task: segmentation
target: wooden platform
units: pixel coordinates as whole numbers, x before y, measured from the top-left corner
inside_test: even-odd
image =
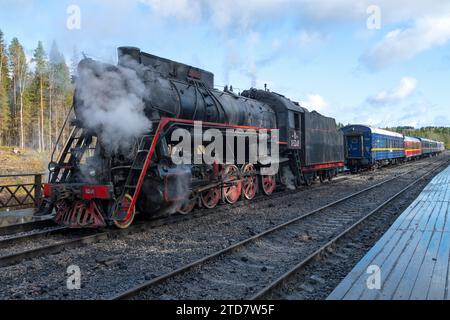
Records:
[[[369,300],[373,299],[390,300],[416,300],[437,300],[450,299],[449,285],[450,279],[449,261],[450,255],[450,166],[435,177],[412,204],[406,209],[387,232],[355,267],[330,295],[327,299],[334,300],[346,299],[355,300]],[[378,267],[379,273],[374,274]],[[382,281],[377,283],[377,278]]]

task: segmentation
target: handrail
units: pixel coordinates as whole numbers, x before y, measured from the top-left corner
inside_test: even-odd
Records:
[[[48,173],[29,173],[27,174],[14,174],[0,175],[0,178],[4,178],[19,177],[29,177],[39,175],[43,176],[47,174]]]

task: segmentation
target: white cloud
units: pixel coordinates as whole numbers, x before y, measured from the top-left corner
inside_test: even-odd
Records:
[[[371,0],[317,0],[313,1],[307,0],[302,0],[296,1],[291,1],[298,4],[298,8],[302,8],[302,15],[310,19],[321,22],[361,22],[366,26],[367,12],[367,8],[372,5],[376,5],[380,7],[381,11],[382,25],[385,23],[393,23],[406,20],[414,20],[425,15],[432,15],[441,14],[445,12],[450,13],[450,2],[441,0],[430,0],[426,1],[416,0],[398,0],[394,1],[390,0],[379,0],[375,1]]]
[[[244,1],[238,0],[228,0],[224,1],[214,0],[203,0],[202,4],[205,14],[216,28],[223,30],[230,28],[236,28],[244,30],[250,29],[259,22],[270,20],[275,16],[283,12],[291,0],[248,0]]]
[[[302,30],[299,35],[298,38],[298,42],[301,47],[309,47],[320,43],[324,41],[325,37],[322,33],[315,31],[310,31]]]
[[[360,22],[364,25],[368,16],[367,8],[374,4],[373,0],[291,0],[228,0],[224,1],[214,0],[138,0],[144,4],[150,6],[155,13],[164,17],[171,16],[183,19],[202,16],[207,19],[219,29],[224,29],[230,27],[251,28],[255,24],[262,21],[266,23],[281,18],[287,14],[312,21],[321,22],[343,22],[347,23]],[[434,15],[450,12],[450,2],[439,0],[418,1],[408,0],[379,0],[375,3],[380,7],[383,21],[390,23],[405,20],[416,19],[425,15]]]
[[[370,69],[380,69],[397,62],[413,58],[418,54],[435,46],[446,44],[450,39],[450,16],[434,17],[428,16],[419,19],[412,27],[403,29],[397,29],[390,32],[378,43],[363,55],[362,60]]]
[[[399,108],[392,109],[385,112],[372,112],[375,122],[371,124],[379,127],[400,126],[411,126],[417,128],[433,125],[439,125],[434,118],[434,113],[435,115],[437,106],[423,100],[419,100]]]
[[[263,17],[270,18],[271,15],[277,12],[282,13],[286,7],[285,6],[294,1],[290,0],[248,0],[244,1],[238,0],[228,0],[224,1],[210,0],[138,0],[143,4],[148,5],[156,15],[164,17],[174,17],[180,19],[196,20],[202,17],[206,19],[218,29],[224,30],[230,27],[238,27],[242,29],[249,29]]]
[[[406,98],[410,96],[417,87],[417,79],[410,77],[405,77],[401,79],[400,84],[396,88],[388,90],[384,90],[380,92],[374,96],[368,98],[368,102],[372,104],[380,104],[397,103]]]
[[[299,103],[304,107],[311,110],[315,110],[319,112],[323,112],[327,108],[329,104],[328,103],[321,95],[317,94],[309,94],[306,96],[306,100],[303,100]]]
[[[249,31],[267,28],[274,23],[281,24],[286,20],[286,16],[299,19],[308,31],[302,30],[295,41],[302,48],[327,40],[316,26],[338,24],[343,25],[354,24],[359,25],[361,29],[365,28],[368,17],[367,8],[375,3],[371,0],[271,0],[139,0],[140,3],[149,6],[154,16],[163,18],[172,17],[184,22],[200,22],[205,23],[219,31],[231,36],[241,32],[248,33]],[[376,70],[397,62],[414,57],[419,53],[438,45],[446,43],[450,38],[450,1],[434,0],[423,1],[403,0],[379,0],[375,2],[381,11],[381,33],[391,23],[407,23],[413,26],[394,30],[390,32],[378,43],[364,53],[361,58],[362,62],[371,69]]]
[[[447,119],[441,116],[442,122],[437,121],[435,115],[441,113],[438,106],[429,102],[424,99],[418,99],[418,100],[400,105],[390,108],[385,108],[381,112],[379,106],[367,104],[357,105],[345,108],[336,115],[336,119],[344,123],[359,123],[381,128],[395,126],[412,126],[417,128],[427,126],[444,124]]]
[[[201,1],[181,0],[140,0],[141,3],[150,6],[156,15],[162,17],[174,17],[180,19],[191,21],[199,21],[202,15],[201,5]]]

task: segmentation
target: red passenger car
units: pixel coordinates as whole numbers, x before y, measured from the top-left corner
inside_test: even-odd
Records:
[[[404,141],[405,157],[407,161],[418,159],[422,154],[422,147],[421,142],[419,139],[405,136]]]

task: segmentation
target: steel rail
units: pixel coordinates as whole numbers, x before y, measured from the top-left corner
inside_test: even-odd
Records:
[[[26,232],[31,231],[36,229],[40,229],[57,226],[57,225],[53,220],[49,219],[45,219],[45,220],[34,221],[25,223],[15,224],[3,227],[0,227],[0,236],[7,236],[23,232]]]
[[[97,234],[86,236],[54,244],[36,248],[17,253],[12,254],[5,256],[0,257],[0,267],[4,267],[12,265],[20,262],[26,259],[34,258],[40,256],[44,254],[52,254],[60,252],[65,249],[78,247],[82,245],[93,243],[100,240],[104,240],[108,238],[109,232],[102,232]]]
[[[70,229],[66,227],[62,226],[56,226],[52,228],[44,230],[38,230],[35,232],[23,235],[17,235],[13,236],[3,239],[0,240],[0,249],[3,248],[9,247],[16,244],[27,241],[46,237],[52,234],[60,233],[64,232],[68,232]]]
[[[346,201],[366,192],[386,184],[387,183],[398,179],[412,172],[418,171],[415,169],[396,176],[354,193],[314,210],[269,229],[221,250],[202,258],[180,267],[168,273],[159,276],[121,293],[110,298],[110,300],[118,300],[129,299],[152,286],[156,285],[173,277],[186,272],[190,270],[225,254],[231,252],[265,236],[292,224],[341,203]],[[442,166],[441,164],[427,173],[431,172]],[[430,166],[439,161],[438,160],[431,163]]]

